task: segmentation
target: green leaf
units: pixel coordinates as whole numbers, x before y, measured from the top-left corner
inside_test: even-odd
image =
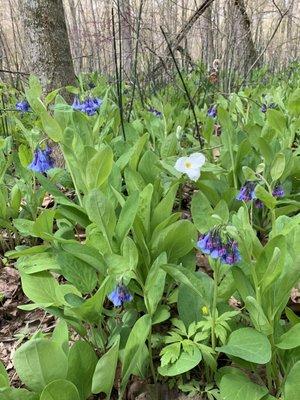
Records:
[[[2,388],[9,387],[9,377],[7,372],[2,362],[0,360],[0,389]]]
[[[196,227],[199,231],[203,233],[210,229],[216,221],[212,221],[210,217],[213,213],[213,209],[211,206],[209,201],[205,195],[200,191],[193,196],[191,204],[191,210],[193,221]]]
[[[242,168],[244,176],[247,181],[256,181],[257,179],[256,174],[252,169],[247,166],[243,166]]]
[[[91,395],[92,381],[94,372],[97,362],[97,357],[93,349],[89,343],[81,340],[76,342],[71,348],[69,352],[68,359],[68,368],[67,379],[73,383],[77,388],[79,395],[80,399],[83,400],[87,399]]]
[[[141,352],[146,341],[148,337],[151,327],[151,319],[150,315],[144,315],[136,321],[128,337],[124,351],[124,357],[122,369],[122,373],[121,392],[124,393],[127,383],[131,374],[135,368]]]
[[[206,286],[201,278],[201,276],[196,273],[189,270],[181,266],[175,265],[165,265],[160,268],[165,270],[168,274],[172,276],[174,280],[187,286],[195,292],[202,298],[205,296],[206,290]],[[210,298],[205,298],[206,304],[210,304]]]
[[[297,324],[291,327],[287,332],[280,336],[279,341],[276,345],[276,347],[283,349],[292,349],[297,347],[300,346],[300,323],[297,323]]]
[[[38,217],[34,223],[32,228],[35,236],[46,239],[47,241],[48,237],[49,236],[44,236],[44,233],[52,235],[53,227],[53,223],[55,212],[54,210],[44,210]]]
[[[255,193],[257,198],[261,200],[267,207],[267,208],[271,209],[275,208],[276,204],[276,200],[263,186],[259,185],[257,185],[255,189]]]
[[[99,188],[106,181],[110,174],[113,166],[113,154],[112,150],[108,145],[95,154],[89,161],[86,168],[86,184],[88,189],[91,190],[95,188]]]
[[[56,120],[45,111],[40,114],[41,121],[45,132],[48,136],[49,138],[55,142],[61,142],[63,138],[63,135],[62,130],[60,126]]]
[[[118,359],[119,349],[119,336],[116,341],[112,347],[104,354],[98,362],[95,369],[92,381],[92,393],[96,394],[101,392],[106,394],[106,399],[109,400],[114,383],[115,376]]]
[[[44,271],[38,273],[27,275],[29,274],[21,273],[22,289],[26,296],[32,301],[36,303],[51,303],[54,305],[62,305],[62,299],[58,297],[57,292],[59,289],[59,284],[49,272]]]
[[[43,338],[38,339],[32,339],[21,346],[15,353],[13,360],[16,371],[22,382],[30,389],[40,393],[47,384],[57,379],[65,379],[67,375],[67,367],[68,369],[67,357],[59,344]]]
[[[69,333],[67,323],[62,319],[61,318],[56,325],[52,335],[52,341],[53,341],[61,346],[65,353],[68,354],[69,348]]]
[[[266,113],[267,120],[270,127],[282,134],[285,131],[286,127],[286,119],[282,111],[277,110],[273,109],[268,109]]]
[[[6,388],[8,389],[2,389],[0,392],[0,400],[39,400],[39,395],[35,393],[29,392],[28,390],[24,389]]]
[[[81,298],[77,299],[81,302],[72,308],[71,307],[71,311],[78,315],[79,318],[87,322],[92,323],[98,323],[101,316],[101,313],[103,308],[103,304],[106,296],[111,285],[111,278],[107,277],[102,283],[100,287],[94,295],[83,302],[82,303]]]
[[[242,359],[251,362],[259,364],[265,364],[269,362],[271,358],[271,346],[269,341],[266,336],[258,332],[252,328],[241,328],[231,333],[228,340],[227,344],[221,347],[218,347],[217,350],[226,354],[241,358]]]
[[[274,160],[273,160],[270,171],[271,176],[273,181],[275,181],[279,180],[283,173],[285,169],[285,157],[283,153],[277,153]]]
[[[80,400],[79,394],[77,390],[75,385],[69,381],[64,379],[59,379],[51,382],[46,386],[41,394],[40,399],[41,400]]]
[[[245,376],[241,373],[237,374],[225,374],[222,378],[220,384],[220,393],[223,400],[259,400],[263,398],[268,392],[267,388],[256,384],[252,382]]]
[[[197,234],[196,228],[190,221],[186,220],[180,220],[170,225],[164,229],[158,232],[156,236],[152,238],[151,245],[151,249],[156,257],[157,256],[165,251],[167,253],[169,262],[175,262],[179,259],[187,254],[192,250],[195,245]]]
[[[255,328],[260,332],[266,335],[270,335],[273,331],[273,329],[264,312],[262,308],[254,297],[250,296],[249,295],[246,299],[245,303],[246,307],[250,314],[250,316]]]
[[[152,317],[155,312],[160,301],[163,295],[165,284],[166,272],[161,269],[161,266],[167,263],[167,258],[166,253],[163,253],[155,260],[147,276],[144,291],[145,302],[148,312]]]
[[[154,228],[162,222],[167,218],[169,217],[173,209],[174,203],[176,196],[178,188],[178,184],[175,184],[170,187],[168,191],[164,197],[156,207],[155,207],[151,221],[151,229],[154,230]]]
[[[132,226],[136,216],[138,210],[139,202],[139,193],[135,192],[128,197],[121,211],[116,227],[116,236],[120,244],[121,243],[122,243],[124,238],[128,233]]]
[[[107,252],[110,253],[112,252],[112,235],[114,234],[116,223],[116,219],[114,209],[111,203],[104,195],[100,190],[94,189],[84,198],[84,204],[88,215],[91,221],[95,223],[105,237],[107,244]]]
[[[296,115],[300,115],[300,88],[298,88],[289,96],[288,103],[288,109],[290,113]]]
[[[158,372],[163,376],[174,376],[182,374],[192,369],[197,366],[200,362],[202,358],[201,352],[200,351],[196,345],[195,345],[191,353],[182,352],[178,359],[175,363],[171,364],[168,364],[161,367],[158,367]]]
[[[94,268],[93,269],[90,265],[76,257],[75,257],[68,253],[64,252],[57,252],[57,261],[61,269],[62,275],[71,283],[83,294],[92,292],[95,288],[97,284],[97,274]]]
[[[287,377],[285,383],[283,393],[284,391],[284,400],[293,400],[297,399],[298,396],[299,398],[300,386],[300,361],[299,361],[294,364]]]

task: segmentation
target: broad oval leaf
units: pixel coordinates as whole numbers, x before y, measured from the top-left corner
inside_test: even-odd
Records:
[[[174,376],[182,374],[192,369],[199,364],[202,358],[202,356],[200,350],[195,346],[194,350],[192,354],[189,354],[185,352],[183,352],[175,363],[166,365],[163,366],[158,368],[158,372],[163,376]]]
[[[230,355],[240,358],[247,361],[259,364],[265,364],[269,362],[271,358],[271,346],[269,341],[267,337],[261,333],[252,328],[241,328],[231,333],[229,337],[228,342],[226,345],[217,348],[218,351]]]
[[[16,352],[13,360],[16,371],[22,382],[30,389],[36,392],[41,392],[47,384],[57,379],[62,379],[66,378],[68,365],[67,361],[67,357],[60,345],[52,341],[42,338],[38,339],[32,339],[21,346]]]
[[[60,380],[55,380],[49,383],[44,389],[41,394],[40,399],[41,400],[80,400],[80,397],[77,389],[75,385],[71,382],[67,380],[63,379],[58,379]]]

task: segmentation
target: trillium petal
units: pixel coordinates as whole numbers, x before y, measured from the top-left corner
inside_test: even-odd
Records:
[[[174,168],[179,172],[185,173],[187,172],[186,163],[187,162],[189,161],[189,157],[180,157],[176,162]]]
[[[200,168],[192,168],[190,169],[189,169],[185,171],[189,178],[194,181],[196,182],[199,179],[200,175]]]
[[[203,166],[205,162],[205,156],[201,153],[194,153],[189,156],[189,160],[192,164],[194,168],[197,167],[199,168]]]

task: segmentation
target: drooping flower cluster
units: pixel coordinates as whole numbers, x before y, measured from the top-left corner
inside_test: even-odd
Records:
[[[250,181],[246,181],[244,185],[241,188],[239,192],[236,197],[237,200],[243,201],[247,202],[252,200],[256,198],[255,193],[255,188],[257,184],[256,182]]]
[[[24,101],[17,102],[15,106],[17,111],[19,111],[23,113],[31,111],[30,110],[30,106],[28,102],[26,101],[28,100],[22,100]]]
[[[175,164],[175,169],[179,172],[181,172],[187,174],[190,179],[196,182],[199,178],[201,173],[200,170],[203,165],[204,165],[205,161],[205,156],[201,153],[194,153],[187,157],[182,157],[177,160]]]
[[[93,116],[99,109],[103,103],[101,99],[88,97],[84,101],[80,101],[79,98],[75,98],[71,107],[75,110],[83,112],[89,116]]]
[[[162,113],[156,109],[152,107],[151,106],[148,110],[148,111],[157,117],[162,117]]]
[[[118,307],[123,306],[124,303],[129,302],[133,300],[133,297],[126,286],[123,284],[119,283],[114,290],[108,295],[108,299],[113,303],[115,307]]]
[[[211,108],[210,106],[207,112],[207,116],[212,117],[210,118],[215,118],[217,115],[217,107],[216,105],[212,105]]]
[[[207,254],[214,259],[219,259],[221,263],[232,265],[237,264],[241,259],[240,253],[239,251],[237,242],[228,235],[222,236],[220,229],[216,228],[200,236],[197,246],[204,254]]]
[[[276,108],[276,104],[275,103],[271,103],[268,105],[265,103],[263,103],[261,107],[261,112],[266,113],[267,110],[270,109],[274,109]]]
[[[28,168],[36,172],[43,173],[54,167],[54,161],[51,155],[52,149],[47,146],[45,150],[40,149],[39,147],[35,150],[34,157],[32,161],[28,166]]]
[[[277,184],[274,188],[272,192],[272,195],[277,198],[281,198],[285,196],[285,192],[283,187],[281,186],[283,185]]]

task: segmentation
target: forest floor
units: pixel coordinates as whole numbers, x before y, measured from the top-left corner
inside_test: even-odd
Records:
[[[20,383],[19,379],[14,369],[12,361],[16,348],[25,340],[29,339],[34,333],[41,330],[45,333],[51,333],[55,326],[55,318],[43,311],[38,309],[30,312],[25,312],[18,309],[18,305],[27,303],[28,301],[22,290],[18,271],[11,265],[6,267],[2,264],[0,268],[0,348],[1,360],[4,364],[9,374],[11,385],[15,387],[19,387]],[[154,390],[154,386],[133,377],[131,384],[129,382],[126,400],[153,400],[157,398],[153,392],[157,390],[159,391],[158,399],[165,400],[203,400],[198,396],[189,397],[168,388],[167,385],[160,385]],[[300,292],[299,288],[294,288],[292,292],[289,306],[298,314],[300,313]],[[201,256],[197,261],[198,267],[209,273],[207,263],[205,258]],[[100,395],[92,397],[93,400],[97,400],[104,399]],[[112,396],[111,400],[115,400]]]
[[[55,326],[55,318],[42,310],[38,309],[30,312],[26,312],[18,309],[18,305],[25,304],[29,301],[22,291],[18,272],[12,265],[8,266],[1,264],[0,267],[0,357],[6,368],[10,378],[11,386],[16,387],[20,387],[21,383],[14,369],[12,361],[16,348],[25,340],[29,339],[33,334],[40,330],[46,333],[52,332]],[[129,385],[126,400],[154,400],[154,390],[153,386],[139,380],[133,379]],[[192,400],[202,400],[199,396],[188,397],[168,389],[167,385],[158,385],[159,399],[164,400],[175,400],[173,399],[183,400],[187,399]],[[92,400],[99,400],[105,398],[100,396],[93,396]]]

